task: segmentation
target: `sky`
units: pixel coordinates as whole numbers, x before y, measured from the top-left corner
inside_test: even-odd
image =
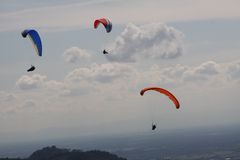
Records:
[[[59,0],[43,1],[27,0],[0,0],[0,95],[0,142],[10,142],[80,136],[89,136],[108,135],[150,132],[151,123],[156,122],[160,130],[177,129],[206,126],[226,125],[239,124],[240,66],[239,46],[240,40],[240,13],[238,0],[204,0],[200,1],[188,0],[93,0],[71,0],[67,1]],[[30,28],[37,30],[41,36],[43,47],[43,57],[38,57],[29,39],[24,39],[21,35],[22,30]],[[179,99],[181,106],[179,110],[175,109],[173,103],[165,96],[155,92],[149,92],[141,97],[139,93],[142,88],[155,86],[167,89]],[[110,19],[113,25],[111,33],[107,33],[101,24],[97,29],[93,28],[94,19],[105,17]],[[27,73],[26,71],[33,64],[37,69],[33,72]],[[109,50],[109,54],[105,55],[101,54],[103,49]]]

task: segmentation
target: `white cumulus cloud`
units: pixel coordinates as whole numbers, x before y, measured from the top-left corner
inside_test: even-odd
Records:
[[[195,72],[199,74],[203,74],[212,75],[218,74],[220,69],[218,64],[216,62],[212,61],[208,61],[195,68]]]
[[[107,57],[110,61],[127,62],[134,62],[138,59],[154,58],[163,59],[169,59],[176,58],[182,55],[183,51],[183,46],[182,42],[183,34],[179,31],[174,28],[161,23],[153,23],[144,25],[141,26],[137,26],[133,24],[128,24],[124,31],[119,35],[111,46],[110,53]]]
[[[68,49],[63,53],[63,56],[66,62],[71,63],[75,63],[79,61],[82,62],[80,61],[85,61],[85,60],[90,58],[91,57],[89,53],[87,53],[89,52],[85,50],[77,47],[72,47]]]
[[[27,90],[34,89],[41,87],[44,83],[44,82],[47,78],[46,76],[38,74],[35,74],[31,76],[25,75],[24,75],[17,80],[16,85],[19,89],[23,90]]]
[[[67,75],[65,79],[68,81],[76,82],[81,81],[95,82],[106,83],[111,82],[119,78],[120,79],[130,76],[133,71],[132,72],[132,67],[129,66],[124,64],[114,63],[108,63],[104,64],[94,64],[90,67],[78,68],[74,70]]]
[[[166,67],[162,68],[161,66],[157,65],[153,65],[150,69],[150,70],[142,72],[140,75],[141,75],[141,79],[151,84],[177,86],[184,84],[186,85],[189,84],[199,85],[199,83],[203,84],[208,84],[212,82],[215,82],[216,84],[220,82],[226,81],[227,77],[229,73],[227,72],[226,71],[226,64],[222,63],[217,63],[213,61],[207,61],[195,66],[191,66],[178,64],[170,67]]]

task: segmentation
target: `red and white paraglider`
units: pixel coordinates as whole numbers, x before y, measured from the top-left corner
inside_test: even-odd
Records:
[[[98,18],[100,19],[96,19],[94,22],[94,27],[95,29],[98,28],[99,24],[102,24],[105,28],[107,33],[111,32],[112,28],[112,24],[110,20],[107,18]]]

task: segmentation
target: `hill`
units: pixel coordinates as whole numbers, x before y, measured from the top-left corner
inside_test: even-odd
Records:
[[[91,151],[72,150],[66,149],[60,149],[54,146],[50,146],[52,147],[46,147],[40,150],[38,150],[33,153],[27,158],[0,158],[0,160],[97,160],[127,160],[124,158],[119,157],[116,155],[112,154],[108,152],[95,150]]]

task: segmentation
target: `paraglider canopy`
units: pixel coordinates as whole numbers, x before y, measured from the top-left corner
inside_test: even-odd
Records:
[[[112,24],[110,20],[106,18],[99,18],[101,19],[96,19],[94,22],[94,27],[95,29],[98,28],[99,24],[101,23],[105,28],[107,33],[111,32],[112,28]]]
[[[35,49],[38,56],[42,56],[42,46],[41,39],[37,31],[32,29],[27,29],[25,30],[21,33],[23,38],[26,38],[28,36],[30,40],[31,40],[33,44]]]
[[[140,95],[143,96],[145,92],[151,90],[156,91],[163,94],[167,96],[172,100],[176,107],[176,109],[179,109],[180,108],[180,104],[176,97],[171,93],[168,91],[162,88],[154,87],[148,87],[150,88],[145,88],[140,91]]]

